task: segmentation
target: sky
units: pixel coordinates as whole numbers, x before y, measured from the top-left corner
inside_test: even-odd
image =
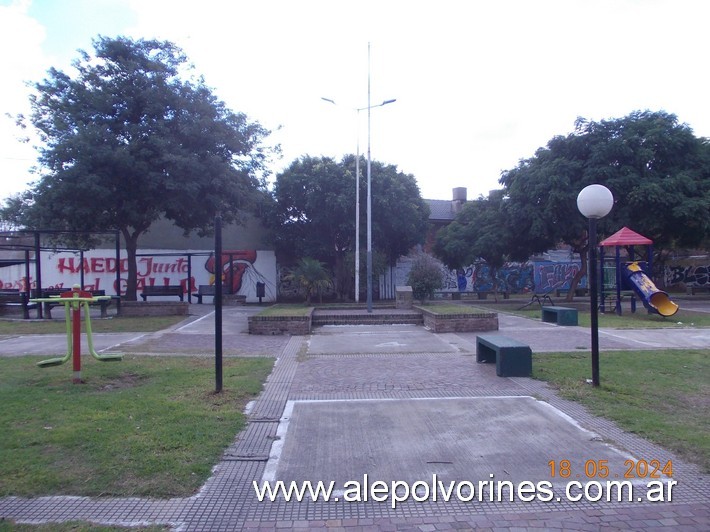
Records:
[[[674,114],[700,137],[710,137],[710,71],[708,67],[710,2],[703,0],[444,0],[429,2],[395,0],[0,0],[0,200],[23,190],[37,177],[28,171],[37,162],[33,142],[19,142],[29,132],[20,130],[11,117],[28,112],[29,83],[43,80],[50,66],[68,72],[78,49],[93,51],[92,41],[97,35],[169,40],[181,47],[205,81],[228,106],[273,131],[267,142],[282,146],[283,156],[270,166],[275,176],[302,155],[335,157],[370,149],[371,157],[414,176],[425,199],[452,199],[452,188],[467,187],[470,200],[499,187],[501,172],[512,169],[555,136],[572,133],[577,116],[595,120],[623,117],[636,110],[663,110]],[[369,129],[366,111],[356,111],[392,99],[396,102],[371,109]]]

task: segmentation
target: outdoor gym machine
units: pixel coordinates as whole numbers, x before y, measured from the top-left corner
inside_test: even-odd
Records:
[[[110,296],[94,296],[89,292],[80,289],[79,285],[74,285],[72,290],[64,292],[57,297],[31,299],[31,301],[39,303],[50,302],[64,304],[67,338],[67,353],[62,357],[51,358],[37,363],[38,367],[49,367],[64,364],[72,357],[73,363],[73,384],[82,383],[81,372],[81,309],[83,306],[85,319],[87,341],[90,354],[99,361],[117,361],[122,360],[123,354],[106,354],[100,355],[94,350],[89,309],[89,303],[98,301],[102,299],[110,299]]]

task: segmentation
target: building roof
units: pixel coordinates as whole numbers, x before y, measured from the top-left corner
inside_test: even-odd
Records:
[[[614,234],[599,243],[600,246],[617,246],[640,245],[649,245],[653,243],[653,241],[644,236],[637,233],[627,227],[624,227]]]
[[[430,214],[429,219],[432,220],[453,221],[455,217],[455,213],[454,213],[451,200],[443,200],[425,199],[430,208]]]

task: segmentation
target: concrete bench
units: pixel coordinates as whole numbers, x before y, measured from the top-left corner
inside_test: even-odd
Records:
[[[477,335],[476,346],[476,359],[478,363],[496,362],[496,374],[500,377],[529,377],[532,372],[532,355],[531,348],[527,345],[514,339],[501,335],[493,334]]]
[[[542,306],[542,321],[545,322],[556,323],[557,325],[568,326],[574,326],[578,325],[578,309],[558,306]]]
[[[175,296],[179,297],[180,301],[184,300],[182,285],[156,285],[154,286],[145,286],[140,294],[143,301],[146,301],[148,296],[157,296],[162,297],[171,296]]]

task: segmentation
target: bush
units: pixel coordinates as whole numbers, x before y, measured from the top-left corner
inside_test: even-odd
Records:
[[[423,253],[418,253],[412,262],[412,266],[407,278],[407,282],[412,288],[414,298],[420,300],[432,299],[435,291],[440,290],[443,286],[443,268],[442,263],[430,255]]]

